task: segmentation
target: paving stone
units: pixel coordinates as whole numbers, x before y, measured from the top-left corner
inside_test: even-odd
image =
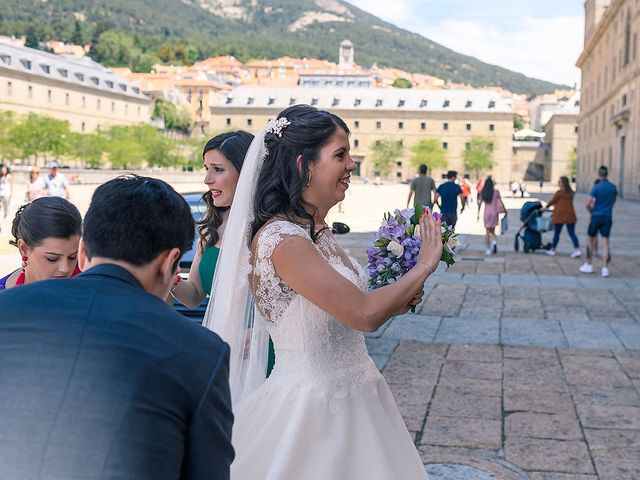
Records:
[[[539,281],[541,287],[568,288],[576,288],[577,282],[575,278],[562,275],[538,275]]]
[[[595,429],[585,428],[584,431],[590,449],[594,449],[612,447],[640,447],[640,430],[603,429]]]
[[[595,474],[586,444],[582,441],[566,441],[550,439],[535,439],[523,437],[507,437],[505,444],[505,459],[510,462],[526,470],[550,471],[561,473],[584,474]]]
[[[557,321],[533,322],[524,319],[512,318],[502,318],[501,343],[507,345],[541,346],[552,347],[568,347],[567,341]]]
[[[436,367],[420,367],[400,366],[394,365],[389,362],[382,372],[388,384],[403,384],[408,387],[424,387],[424,386],[436,384],[440,373],[440,368]]]
[[[589,321],[590,318],[585,307],[581,306],[561,306],[555,305],[549,306],[545,305],[544,315],[547,320],[559,320],[564,321],[568,320],[581,321]]]
[[[640,349],[640,324],[635,323],[633,324],[626,323],[610,322],[609,324],[618,336],[627,349],[633,349],[637,350]]]
[[[503,366],[503,385],[505,391],[532,390],[537,390],[543,392],[569,392],[568,387],[563,377],[561,369],[556,359],[551,358],[531,359],[509,359],[505,358]]]
[[[600,480],[636,480],[640,479],[640,465],[637,461],[627,462],[621,462],[617,460],[612,460],[600,457],[593,458],[594,459]]]
[[[506,358],[519,359],[536,358],[534,359],[549,358],[556,359],[556,351],[552,348],[531,348],[508,346],[503,346],[503,357]]]
[[[426,405],[420,404],[416,405],[412,404],[398,404],[398,408],[408,430],[417,432],[422,430],[427,411]]]
[[[383,370],[387,364],[387,363],[389,359],[389,355],[379,354],[370,354],[370,356],[374,362],[374,363],[379,371]]]
[[[620,341],[615,333],[608,324],[604,323],[587,322],[566,320],[559,322],[567,340],[570,348],[617,349],[624,349],[624,345]]]
[[[469,394],[461,394],[453,390],[442,388],[438,388],[435,395],[429,410],[430,415],[442,417],[469,418],[481,418],[493,420],[500,420],[502,415],[501,408],[502,401],[500,397],[495,397],[481,396]]]
[[[631,382],[615,358],[590,357],[586,356],[566,356],[562,358],[562,365],[567,381],[571,385],[596,385],[604,387],[632,387]]]
[[[623,279],[608,278],[604,278],[592,276],[585,276],[580,278],[581,285],[587,288],[596,288],[617,289],[621,289],[629,287],[628,283]]]
[[[538,288],[532,287],[525,288],[503,288],[503,295],[505,299],[509,298],[518,299],[536,299],[540,300],[540,293]]]
[[[471,394],[485,396],[501,396],[502,392],[502,382],[497,380],[492,380],[473,378],[464,378],[454,376],[450,377],[442,377],[437,388],[446,388],[460,393],[461,394]]]
[[[574,414],[568,415],[561,415],[541,413],[524,412],[510,413],[506,418],[505,423],[505,433],[508,439],[511,436],[520,436],[532,438],[540,438],[566,440],[582,440],[582,433],[578,421]]]
[[[531,480],[598,480],[598,477],[594,475],[570,474],[566,474],[555,472],[528,472],[528,479]]]
[[[640,394],[630,383],[629,387],[617,387],[605,386],[594,384],[589,385],[571,386],[570,388],[575,404],[597,405],[640,406]]]
[[[462,282],[473,285],[493,285],[498,286],[500,283],[500,275],[496,274],[483,274],[469,273],[465,273]]]
[[[410,314],[406,314],[395,318],[385,332],[384,339],[407,340],[412,340],[424,342],[431,342],[433,339],[440,324],[440,317]]]
[[[421,443],[434,445],[468,447],[488,449],[496,449],[501,448],[501,422],[497,420],[462,418],[439,417],[432,415],[428,415]]]
[[[494,345],[475,345],[463,344],[461,345],[451,345],[447,355],[447,360],[462,361],[489,362],[502,362],[502,351],[500,346]]]
[[[578,416],[583,426],[587,428],[619,429],[640,430],[640,407],[607,405],[587,404],[582,403],[577,405]]]
[[[454,343],[477,344],[498,344],[499,334],[499,319],[486,319],[470,317],[460,317],[458,318],[443,318],[439,329],[435,338],[435,342]]]
[[[366,338],[367,349],[370,355],[384,355],[389,356],[394,350],[398,344],[398,341],[392,338],[386,338]]]
[[[549,413],[565,415],[573,415],[575,411],[571,396],[568,392],[553,392],[534,390],[504,390],[504,408],[505,412],[525,411],[535,413]]]
[[[640,378],[640,351],[636,351],[632,352],[627,351],[625,352],[616,352],[616,357],[618,361],[627,375],[632,378]],[[451,356],[449,354],[448,358]]]
[[[491,363],[452,361],[447,361],[442,370],[441,377],[444,379],[451,377],[465,378],[484,379],[495,380],[500,381],[502,378],[502,363]]]
[[[539,280],[538,275],[532,274],[520,274],[506,273],[501,275],[500,282],[502,286],[534,287],[538,287],[540,284]]]

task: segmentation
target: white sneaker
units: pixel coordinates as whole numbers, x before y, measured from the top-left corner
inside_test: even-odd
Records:
[[[602,277],[609,277],[609,272],[608,267],[602,267],[601,273]]]
[[[581,253],[582,254],[580,249],[576,249],[571,255],[571,258],[577,258],[581,257]]]
[[[548,256],[554,256],[556,255],[556,251],[552,249],[549,250],[547,250],[546,253]]]
[[[580,272],[585,273],[593,273],[593,267],[591,264],[585,263],[579,268]]]
[[[485,252],[486,256],[490,256],[492,254],[492,250],[491,248],[487,248]]]

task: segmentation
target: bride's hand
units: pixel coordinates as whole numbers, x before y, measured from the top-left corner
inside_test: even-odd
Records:
[[[421,289],[411,300],[408,305],[410,307],[420,304],[424,295],[424,289]]]
[[[422,263],[428,266],[430,272],[435,271],[442,255],[443,247],[441,229],[441,220],[436,220],[430,211],[425,211],[420,218],[421,246],[417,259],[417,263]]]

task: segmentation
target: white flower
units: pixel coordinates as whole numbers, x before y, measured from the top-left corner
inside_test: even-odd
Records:
[[[416,226],[414,232],[414,238],[420,241],[421,241],[421,230],[419,226]]]
[[[394,240],[393,240],[388,244],[387,249],[397,258],[399,258],[403,255],[404,251],[404,247],[400,244]]]
[[[452,236],[447,242],[445,245],[445,247],[449,253],[454,254],[453,249],[459,244],[458,240],[456,236]]]
[[[282,132],[285,128],[291,124],[286,117],[282,117],[277,119],[273,119],[269,121],[266,127],[266,132],[275,134],[279,137],[282,137]]]
[[[443,225],[441,225],[441,234],[443,234],[447,232],[447,228]]]

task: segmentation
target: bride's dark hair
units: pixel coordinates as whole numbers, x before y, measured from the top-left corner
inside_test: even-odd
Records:
[[[228,160],[238,172],[240,172],[245,156],[254,137],[253,135],[244,131],[239,130],[220,134],[212,138],[206,143],[202,154],[203,158],[208,151],[217,150]],[[198,222],[199,247],[203,250],[205,246],[211,246],[216,244],[219,239],[218,229],[222,223],[222,212],[229,209],[229,207],[216,207],[214,204],[211,191],[207,190],[207,192],[203,194],[202,198],[207,207],[207,212],[204,218]]]
[[[271,133],[265,133],[265,143],[268,153],[258,179],[254,203],[255,219],[252,226],[252,238],[261,227],[275,216],[282,216],[296,223],[308,223],[312,240],[317,240],[320,232],[316,232],[312,209],[302,198],[302,193],[308,182],[308,167],[319,159],[319,152],[329,141],[338,128],[350,133],[346,123],[339,117],[331,113],[306,105],[295,105],[282,111],[277,118],[286,118],[291,124],[281,129],[281,136]],[[297,162],[299,155],[302,160],[299,168]]]

